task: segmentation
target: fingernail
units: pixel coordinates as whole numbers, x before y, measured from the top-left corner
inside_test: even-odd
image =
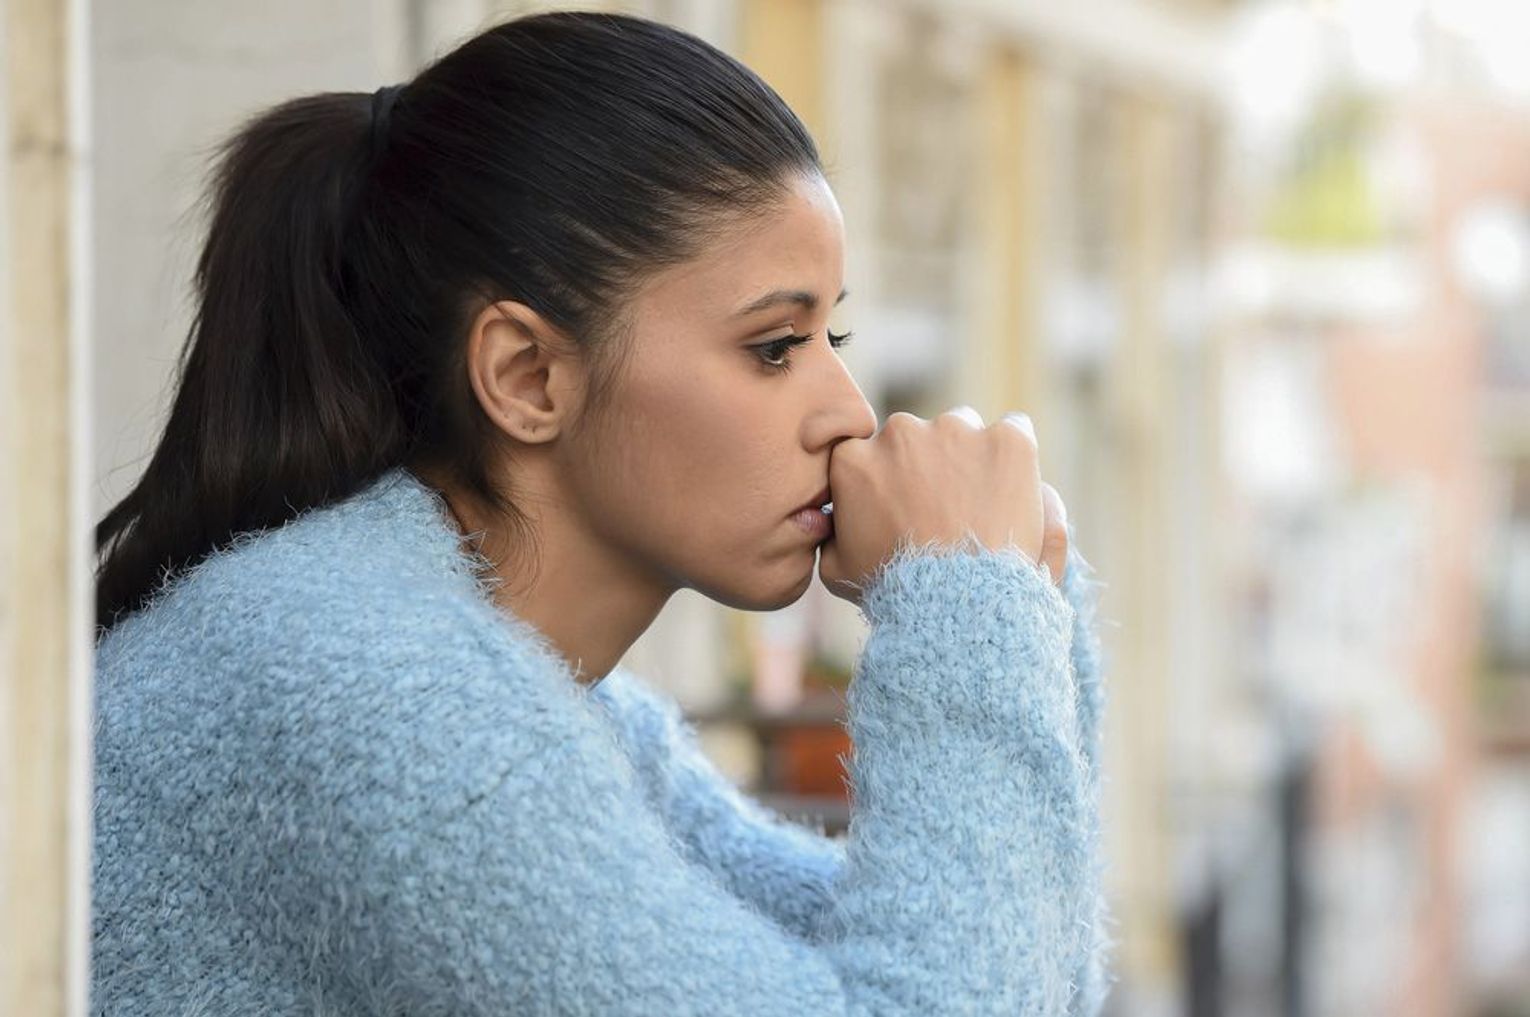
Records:
[[[1036,438],[1036,434],[1033,422],[1027,413],[1019,412],[1011,412],[1006,414],[1004,419],[1012,421],[1034,439]]]
[[[981,416],[975,408],[968,404],[964,404],[953,408],[952,412],[963,417],[975,427],[981,428],[983,424]]]

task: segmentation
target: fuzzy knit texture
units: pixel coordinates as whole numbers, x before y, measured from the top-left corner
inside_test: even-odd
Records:
[[[1099,583],[1074,545],[1061,589],[1016,548],[903,544],[862,587],[866,641],[846,695],[852,816],[846,837],[832,840],[747,796],[709,763],[673,697],[623,666],[586,687],[536,628],[495,606],[486,560],[466,550],[444,500],[405,468],[394,468],[349,497],[251,534],[161,584],[149,606],[117,622],[96,647],[92,1013],[120,1017],[588,1015],[1013,1015],[1095,1017],[1113,981],[1099,819],[1102,659],[1094,622]]]

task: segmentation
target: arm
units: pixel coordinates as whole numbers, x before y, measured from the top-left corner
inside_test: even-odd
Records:
[[[831,891],[845,860],[844,843],[818,834],[782,817],[742,791],[716,769],[696,743],[694,727],[685,721],[677,704],[633,672],[617,669],[595,687],[594,694],[607,705],[619,734],[653,801],[678,837],[688,857],[712,871],[728,889],[795,934],[805,935],[832,899]],[[1095,570],[1078,551],[1070,529],[1070,545],[1061,590],[1076,614],[1069,654],[1075,678],[1080,749],[1088,766],[1091,828],[1098,831],[1101,723],[1106,701],[1102,657],[1096,619],[1099,593],[1105,584],[1092,578]],[[1081,989],[1073,1015],[1098,1014],[1108,990],[1109,916],[1103,891],[1096,899],[1093,925],[1099,938],[1077,978]],[[1096,878],[1104,879],[1101,857]]]
[[[258,816],[261,836],[208,839],[209,863],[227,868],[248,891],[236,898],[262,935],[289,942],[337,994],[410,1013],[854,1014],[1065,1013],[1090,941],[1088,922],[1097,889],[1068,659],[1073,610],[1040,570],[1015,553],[924,554],[913,548],[883,569],[862,601],[872,627],[848,696],[855,801],[843,868],[809,938],[793,936],[746,904],[680,850],[642,793],[630,762],[550,650],[520,639],[489,606],[422,600],[406,610],[353,609],[338,623],[284,608],[285,636],[311,651],[300,668],[284,655],[241,685],[272,716],[244,718],[257,765],[239,798],[206,804],[235,829]]]

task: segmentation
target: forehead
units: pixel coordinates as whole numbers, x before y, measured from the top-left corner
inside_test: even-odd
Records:
[[[693,259],[658,273],[645,288],[640,300],[661,306],[683,301],[687,315],[701,314],[720,319],[733,317],[758,298],[774,290],[804,290],[818,296],[820,306],[834,304],[843,270],[844,228],[839,207],[827,185],[820,177],[797,181],[781,203],[767,211],[732,222]]]

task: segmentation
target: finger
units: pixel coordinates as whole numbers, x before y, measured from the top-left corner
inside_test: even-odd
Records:
[[[818,547],[818,576],[825,586],[829,586],[836,575],[837,561],[836,549],[830,546],[830,542],[826,541]]]
[[[973,427],[981,430],[986,426],[979,412],[974,407],[964,404],[947,411],[952,415],[964,420]]]
[[[1043,543],[1040,558],[1040,563],[1046,566],[1054,582],[1060,586],[1066,566],[1068,545],[1066,508],[1058,492],[1050,484],[1042,482],[1041,486],[1045,514]]]
[[[849,590],[844,582],[839,560],[838,549],[832,539],[819,545],[818,576],[821,583],[830,593],[843,598]]]
[[[1020,411],[1009,411],[1002,416],[1001,422],[1015,427],[1029,435],[1034,443],[1037,437],[1032,419],[1028,414]]]

